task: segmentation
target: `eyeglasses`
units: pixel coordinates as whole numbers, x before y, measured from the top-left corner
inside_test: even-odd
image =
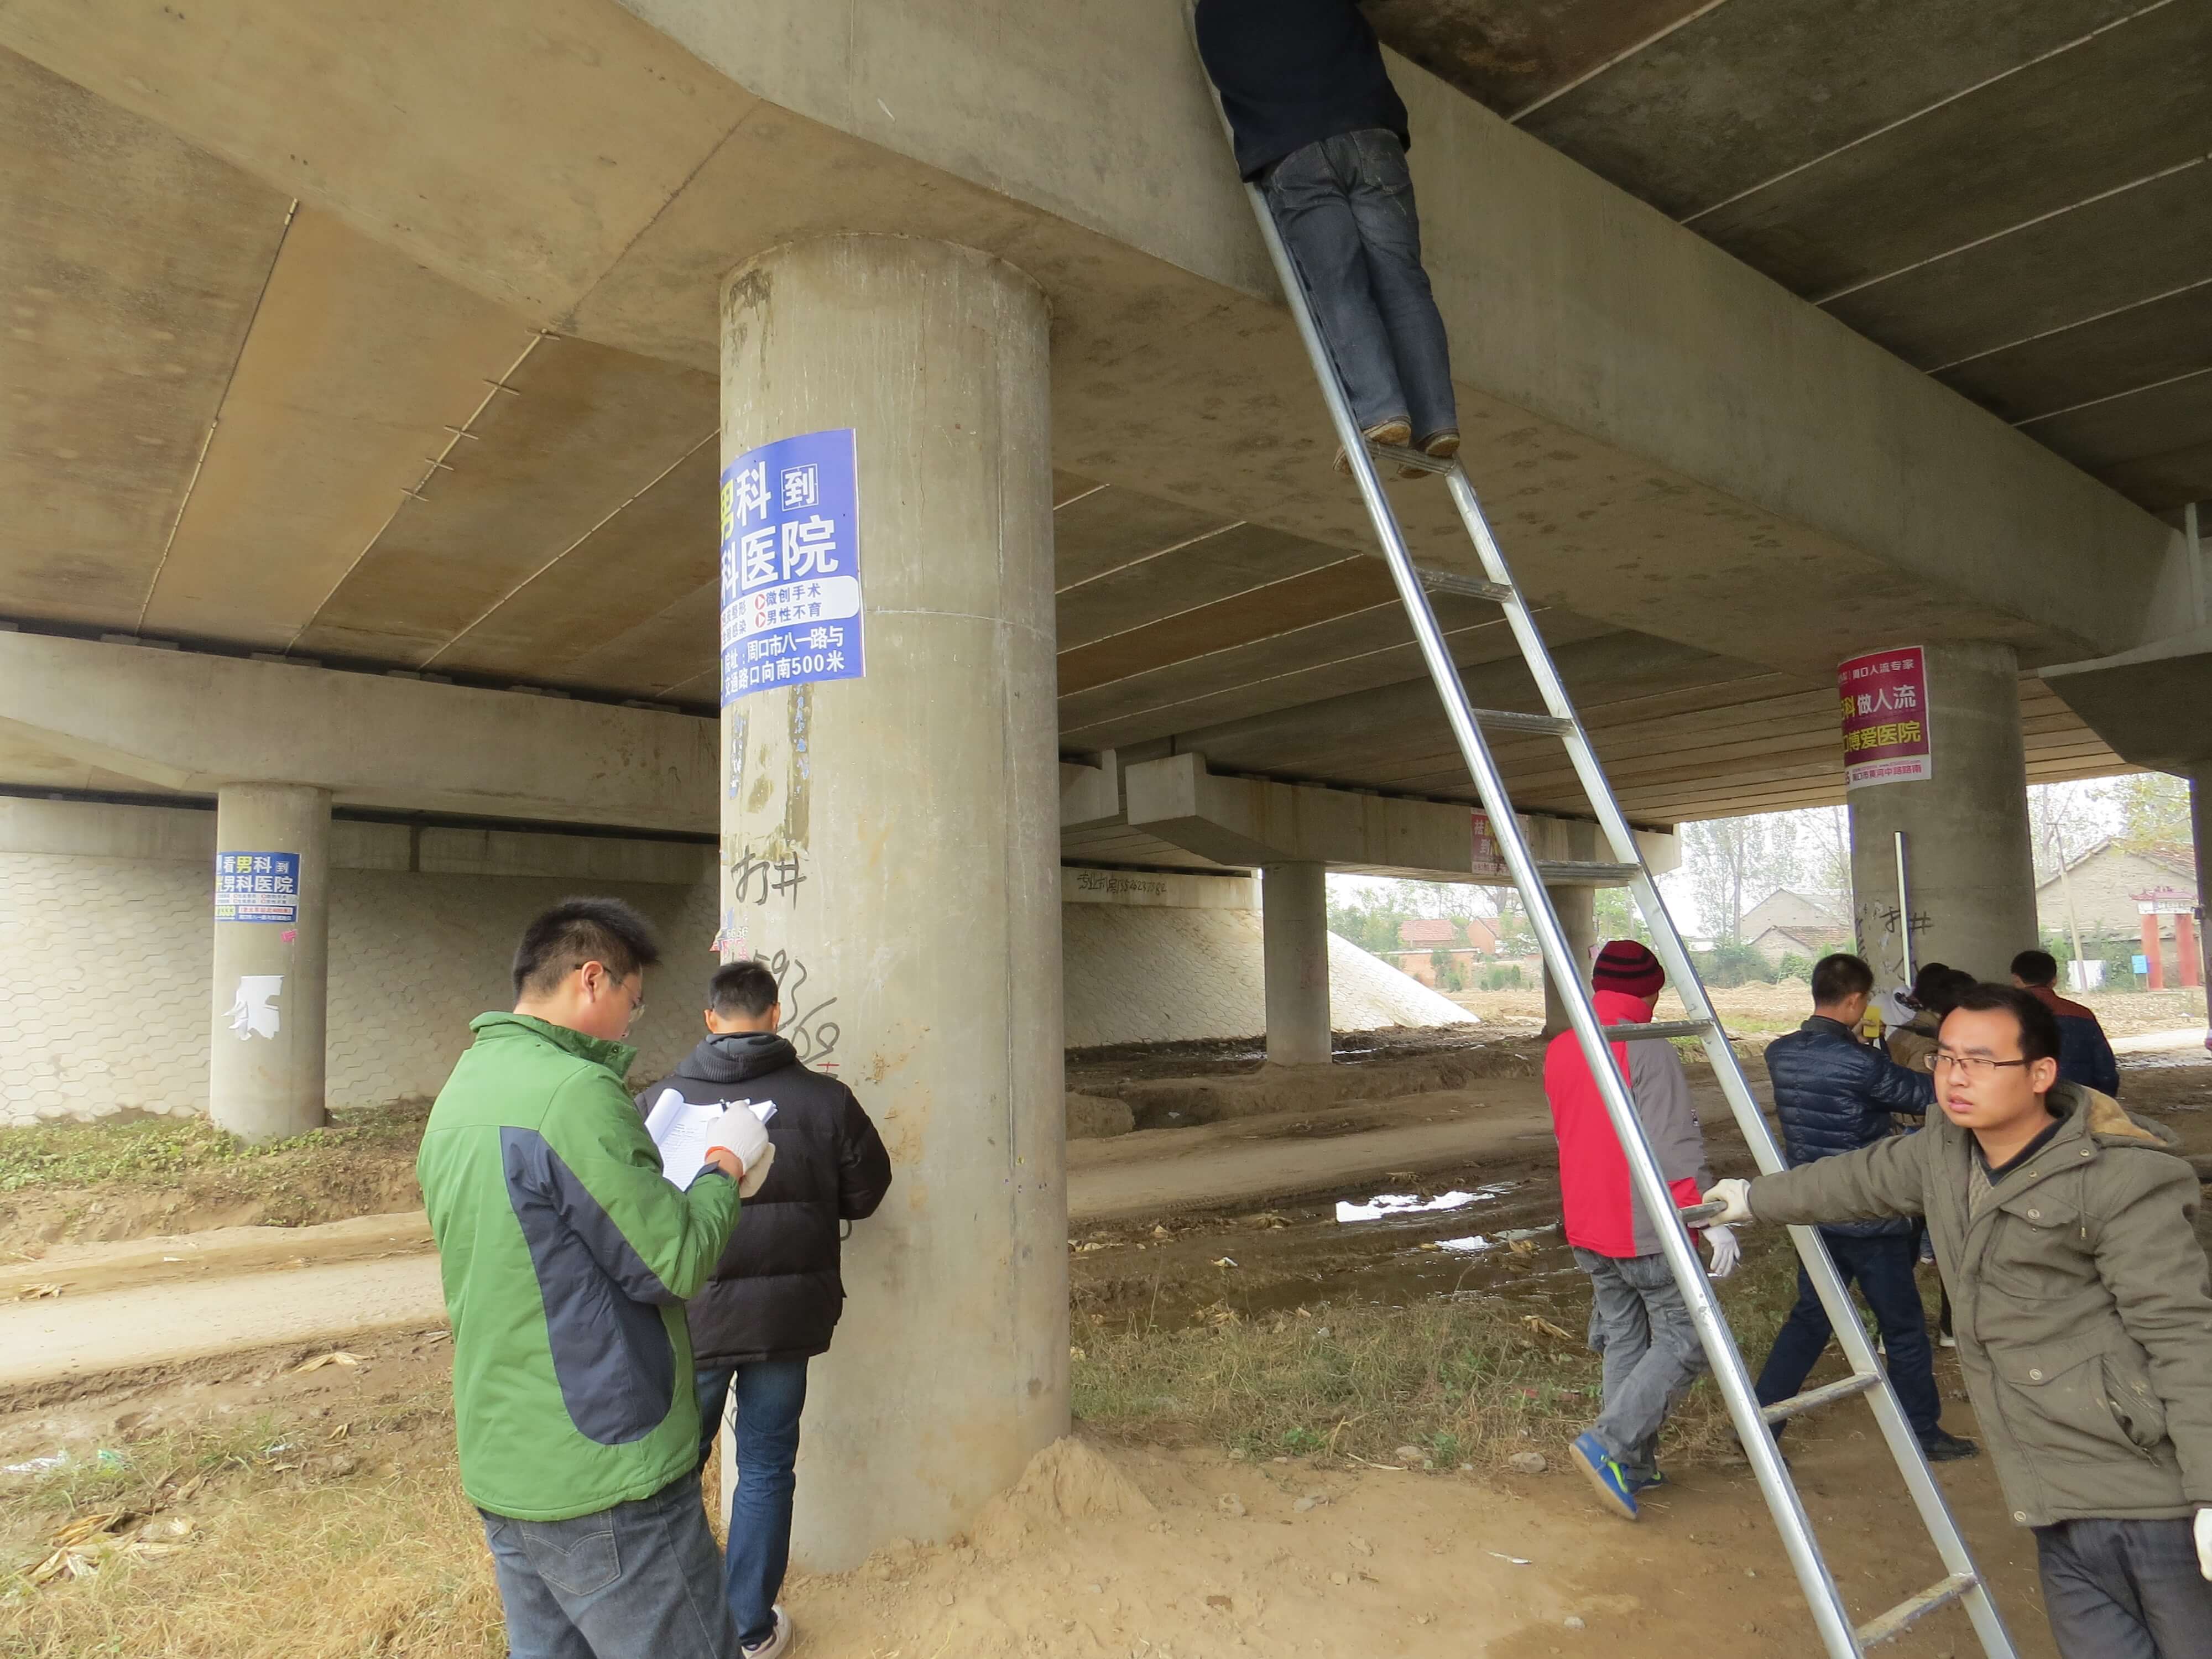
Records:
[[[1997,1069],[2030,1066],[2033,1062],[2030,1059],[1999,1060],[1985,1056],[1956,1054],[1939,1048],[1933,1056],[1933,1066],[1937,1069],[1949,1067],[1960,1072],[1970,1079],[1985,1079]]]
[[[627,977],[615,980],[611,975],[609,982],[613,988],[621,990],[629,1000],[633,1018],[641,1015],[646,1006],[642,990],[641,975],[636,987],[633,990]]]

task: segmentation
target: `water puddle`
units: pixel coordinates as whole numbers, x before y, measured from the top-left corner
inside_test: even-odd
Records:
[[[1349,1224],[1432,1212],[1449,1212],[1497,1198],[1511,1190],[1514,1183],[1499,1183],[1482,1186],[1472,1191],[1453,1190],[1427,1200],[1411,1194],[1380,1194],[1364,1204],[1339,1200],[1335,1206],[1335,1218],[1339,1224]]]

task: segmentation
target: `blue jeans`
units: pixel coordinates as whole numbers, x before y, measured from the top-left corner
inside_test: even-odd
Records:
[[[1417,444],[1457,426],[1448,340],[1421,260],[1419,224],[1403,149],[1395,134],[1378,129],[1357,131],[1308,144],[1277,162],[1262,180],[1267,203],[1312,305],[1317,324],[1363,431],[1396,417],[1408,419]]]
[[[725,1598],[744,1644],[763,1642],[775,1632],[773,1608],[787,1567],[800,1421],[805,1398],[807,1361],[801,1359],[749,1364],[728,1369],[696,1370],[696,1383],[702,1428],[699,1462],[702,1469],[716,1431],[725,1420],[726,1402],[734,1402],[727,1419],[733,1437],[738,1484],[731,1498],[724,1577]]]
[[[481,1512],[506,1616],[510,1659],[735,1659],[738,1636],[718,1585],[713,1540],[696,1474],[676,1481],[653,1496],[573,1519],[556,1522],[523,1522]]]
[[[1662,1254],[1617,1259],[1577,1246],[1573,1252],[1577,1265],[1592,1279],[1593,1296],[1588,1343],[1601,1358],[1602,1410],[1590,1431],[1633,1480],[1647,1480],[1656,1474],[1657,1436],[1668,1416],[1709,1365],[1683,1296]]]
[[[2201,1577],[2189,1520],[2087,1518],[2034,1528],[2044,1601],[2055,1642],[2063,1659],[2204,1659],[2212,1655],[2212,1584]]]
[[[1917,1437],[1924,1443],[1940,1429],[1941,1403],[1935,1380],[1924,1310],[1914,1274],[1917,1241],[1911,1237],[1850,1237],[1824,1231],[1823,1238],[1846,1286],[1855,1281],[1876,1320],[1887,1350],[1887,1368],[1890,1383]],[[1798,1299],[1780,1331],[1756,1381],[1756,1395],[1761,1405],[1772,1405],[1799,1393],[1832,1334],[1832,1325],[1808,1275],[1801,1267]]]

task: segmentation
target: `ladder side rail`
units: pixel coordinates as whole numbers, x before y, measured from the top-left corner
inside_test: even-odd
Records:
[[[1664,1254],[1784,1540],[1830,1659],[1857,1659],[1862,1651],[1842,1596],[1814,1538],[1809,1520],[1781,1462],[1729,1327],[1652,1151],[1518,824],[1503,782],[1480,731],[1407,546],[1311,312],[1303,284],[1259,188],[1247,184],[1247,194],[1421,650],[1512,878],[1528,914],[1545,967],[1559,986],[1584,1058],[1624,1152],[1634,1189],[1654,1219]],[[1572,717],[1544,655],[1547,701],[1553,714]],[[1484,552],[1493,579],[1508,582],[1492,544]],[[1505,611],[1533,635],[1517,593]],[[1456,493],[1465,486],[1462,471],[1449,475]],[[1637,857],[1632,836],[1621,861]]]

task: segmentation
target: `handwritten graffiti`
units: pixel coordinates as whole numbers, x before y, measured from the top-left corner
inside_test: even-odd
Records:
[[[793,908],[798,903],[799,888],[809,878],[804,873],[800,856],[795,853],[778,859],[763,858],[747,849],[732,866],[732,902],[737,906],[750,903],[757,908],[767,905],[772,897],[784,897]]]
[[[809,1003],[806,988],[810,971],[805,963],[780,950],[763,960],[778,981],[783,1018],[779,1032],[794,1046],[801,1062],[824,1069],[836,1069],[833,1059],[842,1032],[839,1024],[821,1018],[839,1000],[834,996]]]
[[[1905,929],[1907,925],[1914,936],[1924,933],[1929,927],[1929,917],[1923,912],[1916,912],[1907,920],[1898,905],[1871,901],[1858,907],[1857,928],[1860,943],[1877,975],[1878,982],[1909,986],[1912,975],[1907,969],[1908,950]]]

